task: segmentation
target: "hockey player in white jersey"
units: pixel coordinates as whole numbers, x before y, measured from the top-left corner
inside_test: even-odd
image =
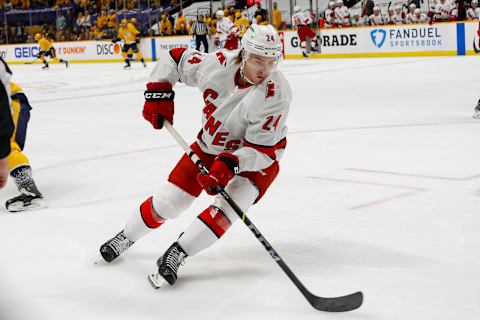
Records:
[[[455,6],[452,2],[445,0],[440,0],[440,2],[436,4],[434,12],[434,20],[437,21],[449,21],[451,17],[451,13]]]
[[[239,30],[229,18],[225,18],[223,10],[218,10],[216,13],[217,22],[216,27],[217,32],[216,39],[218,39],[217,44],[219,43],[221,48],[229,50],[234,50],[238,49],[238,43],[240,32]]]
[[[394,16],[392,17],[392,21],[397,25],[406,23],[405,22],[405,14],[402,10],[402,7],[399,5],[395,5],[394,10]]]
[[[297,30],[298,35],[303,56],[307,58],[308,56],[306,50],[306,39],[307,37],[311,39],[312,47],[312,51],[318,51],[318,46],[317,37],[314,31],[309,26],[313,21],[311,15],[307,12],[302,12],[300,7],[296,6],[294,8],[294,14],[292,17],[292,24],[293,28]]]
[[[171,49],[157,64],[151,74],[145,95],[146,100],[142,115],[156,129],[162,129],[164,119],[173,124],[174,106],[174,92],[172,88],[179,81],[188,86],[198,87],[202,93],[204,102],[201,130],[191,147],[209,170],[208,175],[202,175],[196,166],[187,155],[183,156],[170,174],[167,182],[156,195],[147,198],[133,213],[126,223],[124,229],[99,248],[104,261],[111,262],[142,237],[184,212],[204,189],[208,194],[215,194],[218,186],[223,186],[244,212],[261,199],[279,172],[279,161],[286,146],[286,122],[292,97],[289,84],[277,66],[282,53],[282,43],[276,30],[270,25],[257,25],[253,24],[242,37],[241,50],[237,53],[220,51],[209,54],[183,48]],[[216,243],[239,217],[220,195],[216,195],[212,205],[205,209],[157,261],[158,277],[162,277],[172,286],[177,279],[177,271],[185,258],[196,254]]]
[[[334,2],[332,1],[330,1],[327,9],[324,13],[325,23],[325,27],[328,28],[332,28],[336,26],[335,21],[335,10],[334,12],[335,7],[336,7]]]
[[[421,13],[420,8],[419,10],[418,8],[414,10],[414,14],[411,18],[411,23],[414,24],[419,24],[428,23],[430,19],[429,19],[427,15],[423,13]]]
[[[335,20],[337,27],[347,27],[351,25],[350,22],[350,14],[348,8],[344,5],[343,0],[336,0],[335,16],[336,20]]]
[[[353,27],[364,26],[368,25],[369,24],[365,21],[364,17],[360,17],[360,16],[359,12],[354,12],[352,17],[351,20],[351,24]]]
[[[411,3],[408,7],[408,13],[406,14],[405,21],[408,24],[412,24],[413,18],[413,17],[415,14],[414,12],[416,8],[416,5],[413,3]]]
[[[480,9],[478,5],[478,0],[472,0],[471,5],[471,7],[467,10],[466,15],[468,20],[480,20]]]
[[[387,10],[387,15],[384,16],[384,20],[386,25],[394,25],[395,23],[393,18],[395,14],[394,9],[394,8],[389,7]]]
[[[375,26],[379,25],[383,25],[385,24],[385,20],[383,16],[379,7],[377,6],[376,5],[373,9],[373,14],[369,16],[370,25]]]

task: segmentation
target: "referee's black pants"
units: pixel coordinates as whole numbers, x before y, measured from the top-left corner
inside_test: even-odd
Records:
[[[207,36],[205,35],[196,35],[196,50],[199,51],[201,43],[203,43],[205,49],[205,53],[208,53],[208,43]]]

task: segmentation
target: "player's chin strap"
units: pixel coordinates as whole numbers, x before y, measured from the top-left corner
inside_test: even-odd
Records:
[[[255,83],[248,78],[244,73],[244,69],[246,62],[250,57],[252,55],[244,50],[242,52],[242,60],[240,68],[240,74],[244,79],[246,81],[250,84],[255,85]]]

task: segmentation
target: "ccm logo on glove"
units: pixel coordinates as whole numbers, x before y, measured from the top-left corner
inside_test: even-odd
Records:
[[[146,100],[173,100],[174,98],[174,93],[173,91],[167,92],[159,92],[149,91],[145,91],[144,96]]]

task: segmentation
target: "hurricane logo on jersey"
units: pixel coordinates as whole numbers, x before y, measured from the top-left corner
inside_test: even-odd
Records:
[[[381,48],[384,44],[386,39],[386,31],[382,29],[375,29],[370,32],[370,36],[373,43],[377,48]]]

